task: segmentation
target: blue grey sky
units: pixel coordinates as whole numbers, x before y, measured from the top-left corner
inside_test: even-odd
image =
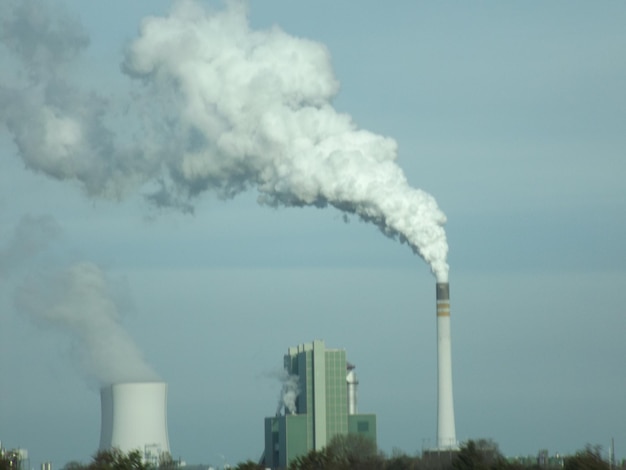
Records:
[[[98,447],[100,419],[99,382],[74,332],[53,326],[39,315],[55,298],[45,283],[56,269],[87,262],[106,282],[123,334],[154,372],[169,384],[168,418],[171,453],[189,462],[219,465],[260,457],[263,445],[263,417],[274,414],[281,385],[275,377],[288,347],[320,338],[330,347],[344,348],[359,377],[359,411],[377,413],[379,447],[388,453],[397,448],[413,454],[434,443],[436,434],[435,279],[428,264],[403,243],[383,235],[376,226],[332,207],[273,207],[257,203],[262,192],[253,183],[232,198],[204,186],[188,200],[180,186],[193,192],[199,187],[160,169],[179,160],[160,134],[190,120],[191,110],[168,107],[178,83],[141,73],[142,62],[129,63],[129,49],[140,37],[144,17],[168,17],[172,4],[166,1],[90,2],[66,0],[42,3],[37,30],[31,31],[22,22],[0,23],[0,244],[0,439],[5,447],[27,447],[33,468],[50,459],[58,469],[69,460],[87,461]],[[457,439],[488,437],[497,441],[505,455],[573,452],[589,443],[607,447],[613,437],[617,458],[626,458],[626,340],[626,184],[626,61],[626,4],[618,1],[487,2],[296,2],[265,0],[247,4],[251,32],[283,31],[288,36],[312,41],[311,52],[326,50],[338,88],[325,94],[336,111],[350,115],[356,127],[396,141],[398,164],[411,187],[431,193],[445,215],[452,314],[452,353]],[[89,126],[90,152],[71,154],[74,128],[60,117],[58,134],[28,149],[18,143],[35,141],[41,99],[84,119],[75,125]],[[158,157],[141,161],[148,178],[131,179],[136,155],[121,148],[135,136]],[[301,80],[321,89],[327,85],[304,55],[292,56],[294,73],[306,70]],[[130,170],[106,173],[115,190],[102,190],[98,177],[111,161]],[[209,18],[227,10],[222,2],[199,2]],[[182,61],[174,54],[163,59],[163,70],[175,71]],[[151,127],[155,111],[163,111],[171,127]],[[27,49],[43,37],[49,49]],[[161,199],[148,198],[163,180]],[[45,15],[73,22],[47,23]],[[37,35],[49,26],[58,35]],[[0,10],[5,14],[17,2],[7,2]]]

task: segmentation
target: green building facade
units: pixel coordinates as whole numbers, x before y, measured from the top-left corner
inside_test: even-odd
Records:
[[[355,414],[355,406],[349,407],[349,398],[347,378],[348,364],[345,350],[327,349],[322,340],[315,341],[290,348],[284,358],[285,371],[292,378],[297,378],[298,391],[294,405],[284,407],[284,413],[265,419],[265,449],[263,463],[268,468],[287,468],[292,460],[312,450],[319,450],[326,446],[335,435],[361,434],[376,442],[376,416],[372,414]],[[354,414],[348,413],[350,408]]]

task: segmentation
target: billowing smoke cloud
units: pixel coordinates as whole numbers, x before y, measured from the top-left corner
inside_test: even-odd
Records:
[[[59,271],[50,271],[29,276],[17,290],[15,300],[18,311],[29,316],[38,323],[53,326],[69,333],[73,343],[75,357],[79,360],[81,370],[90,377],[95,377],[101,385],[121,382],[158,380],[158,376],[143,359],[141,353],[126,330],[121,325],[119,309],[120,301],[103,271],[93,263],[80,262]]]
[[[82,89],[70,81],[72,66],[89,43],[88,37],[79,24],[61,11],[59,5],[54,5],[55,11],[46,3],[40,0],[7,0],[0,3],[0,42],[0,60],[7,66],[0,69],[0,125],[8,130],[26,167],[57,179],[79,181],[88,195],[119,198],[141,170],[138,166],[129,172],[126,167],[137,158],[129,153],[142,151],[131,142],[117,149],[113,131],[105,122],[119,111],[99,93]],[[146,178],[153,173],[144,167]]]
[[[126,117],[130,121],[122,135],[107,127],[105,117],[109,103],[94,94],[76,90],[60,79],[56,68],[47,76],[36,75],[37,91],[14,93],[0,90],[0,109],[27,166],[56,178],[79,180],[89,195],[122,196],[129,188],[157,182],[160,189],[148,198],[154,203],[190,210],[192,198],[207,190],[226,198],[255,187],[261,203],[277,206],[331,206],[375,224],[385,234],[405,242],[428,262],[440,282],[447,279],[445,217],[430,194],[410,187],[397,161],[397,142],[358,128],[348,115],[339,113],[330,105],[339,88],[326,47],[315,42],[290,36],[278,28],[254,32],[248,25],[246,5],[238,1],[228,2],[224,10],[211,12],[193,1],[178,1],[168,17],[144,19],[138,38],[129,45],[123,64],[124,73],[140,82]],[[43,52],[18,55],[28,65],[35,57],[56,57],[59,63],[72,58],[85,43],[82,35],[76,32],[67,39],[68,53]],[[48,22],[38,34],[28,35],[33,50],[45,50],[44,38],[54,37],[55,24]],[[5,41],[15,53],[25,48]]]

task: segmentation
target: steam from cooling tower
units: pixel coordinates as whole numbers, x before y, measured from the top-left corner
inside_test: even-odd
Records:
[[[443,225],[447,219],[429,193],[410,187],[401,168],[396,164],[397,142],[358,128],[349,115],[337,112],[330,103],[339,90],[327,49],[319,43],[289,35],[277,27],[258,31],[250,30],[244,2],[228,1],[224,10],[210,12],[194,1],[177,1],[168,17],[147,17],[142,23],[140,33],[126,51],[122,70],[136,81],[131,103],[118,103],[72,84],[66,71],[69,63],[78,57],[89,41],[79,26],[69,20],[41,21],[45,7],[32,8],[33,2],[9,1],[3,16],[5,50],[11,52],[30,81],[25,85],[0,85],[0,120],[10,131],[26,167],[61,180],[78,180],[89,196],[121,197],[132,188],[151,191],[148,199],[158,206],[171,206],[189,212],[194,197],[209,190],[226,199],[253,187],[259,192],[258,202],[274,206],[331,206],[376,225],[386,235],[407,243],[429,263],[439,282],[447,281],[447,244]],[[15,34],[17,24],[24,26]]]
[[[108,385],[115,382],[134,381],[158,381],[159,377],[144,360],[140,351],[121,323],[121,313],[131,303],[124,284],[110,277],[96,264],[88,262],[61,263],[66,257],[62,245],[63,229],[54,218],[48,215],[26,215],[21,218],[13,230],[6,233],[6,241],[0,238],[0,289],[10,287],[18,312],[31,318],[35,323],[45,327],[53,327],[68,335],[73,347],[73,356],[80,361],[80,370],[90,379],[95,378],[99,385]]]
[[[10,237],[10,239],[5,247],[0,246],[0,280],[10,275],[21,268],[29,258],[35,257],[47,248],[60,235],[61,230],[55,219],[49,216],[38,216],[26,215],[21,218]]]
[[[14,298],[17,310],[43,326],[53,326],[68,334],[73,343],[73,355],[79,359],[82,371],[90,378],[96,378],[101,387],[102,407],[101,449],[117,448],[127,452],[138,447],[144,452],[144,459],[152,458],[151,463],[163,452],[169,452],[166,419],[166,384],[157,382],[158,377],[146,363],[129,335],[120,324],[120,311],[124,303],[124,291],[93,263],[75,263],[63,269],[53,268],[50,253],[60,254],[56,246],[63,232],[55,219],[49,216],[24,216],[9,235],[7,244],[0,243],[0,289],[18,278],[18,286]],[[29,276],[19,282],[22,272],[30,272]],[[132,380],[139,383],[112,384]]]
[[[74,264],[62,270],[42,272],[27,278],[17,290],[15,300],[18,310],[42,324],[54,326],[69,334],[74,342],[76,357],[80,358],[81,368],[88,376],[95,377],[101,385],[119,382],[159,380],[158,376],[143,359],[141,354],[130,336],[120,323],[119,298],[113,286],[99,267],[93,263],[84,262]]]

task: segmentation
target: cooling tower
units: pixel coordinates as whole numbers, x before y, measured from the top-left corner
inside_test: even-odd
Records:
[[[438,412],[437,445],[438,449],[457,449],[453,400],[451,356],[450,313],[449,294],[449,283],[437,283],[436,288],[437,312],[437,320],[438,374]]]
[[[162,382],[141,382],[137,383],[120,383],[101,388],[101,400],[102,418],[101,425],[100,450],[106,450],[116,448],[124,452],[139,450],[143,456],[145,461],[155,461],[165,452],[169,453],[169,445],[167,429],[167,384]]]

